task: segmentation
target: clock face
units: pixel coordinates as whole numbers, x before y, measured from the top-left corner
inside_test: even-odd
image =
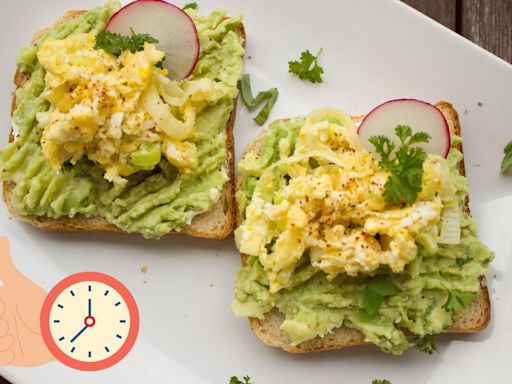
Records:
[[[83,370],[95,370],[107,368],[121,360],[129,351],[133,345],[138,334],[139,322],[138,312],[134,299],[128,290],[120,282],[109,276],[97,273],[88,272],[71,276],[59,283],[49,294],[45,301],[41,315],[41,327],[44,339],[48,347],[58,360],[71,367]]]

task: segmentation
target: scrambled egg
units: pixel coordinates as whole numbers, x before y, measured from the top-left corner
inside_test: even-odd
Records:
[[[216,101],[211,79],[185,80],[180,83],[167,79],[167,71],[155,67],[166,55],[152,44],[146,43],[142,51],[133,53],[126,50],[118,58],[100,49],[95,49],[95,35],[88,33],[74,34],[63,40],[49,40],[43,43],[37,54],[39,62],[46,72],[43,96],[50,104],[49,110],[38,114],[37,119],[42,131],[41,144],[44,156],[55,167],[60,167],[65,162],[75,163],[85,156],[105,169],[104,177],[116,185],[124,185],[128,176],[140,170],[152,170],[164,157],[182,173],[191,172],[198,164],[197,150],[193,141],[195,116],[207,103]]]
[[[439,191],[449,194],[455,191],[445,176],[448,166],[445,159],[430,155],[424,164],[423,191],[414,204],[405,206],[387,204],[382,196],[388,173],[382,170],[373,154],[365,149],[350,118],[341,112],[330,110],[322,110],[311,113],[299,133],[293,154],[278,161],[265,170],[256,185],[252,199],[246,210],[244,222],[236,232],[237,245],[242,253],[258,256],[268,276],[271,293],[290,286],[292,275],[303,255],[307,255],[311,264],[325,272],[330,280],[342,272],[354,277],[357,273],[373,274],[384,265],[397,274],[417,256],[416,235],[422,232],[438,233],[437,225],[443,212],[443,203]],[[282,139],[278,147],[289,147],[288,139]],[[243,160],[240,168],[252,166]],[[255,157],[249,154],[248,159]]]

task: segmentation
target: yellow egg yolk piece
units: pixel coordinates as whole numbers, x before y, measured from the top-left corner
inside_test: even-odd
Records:
[[[124,51],[118,58],[95,46],[95,36],[90,33],[79,33],[62,40],[46,40],[37,52],[38,61],[46,72],[43,96],[50,104],[49,111],[37,113],[37,121],[42,130],[41,143],[43,154],[53,167],[59,168],[65,162],[75,164],[84,157],[100,165],[105,171],[104,178],[115,184],[125,185],[127,176],[141,170],[152,170],[164,157],[182,173],[189,173],[198,166],[196,145],[189,140],[193,139],[196,114],[210,102],[215,101],[211,79],[176,82],[166,78],[166,71],[155,67],[166,55],[152,44],[146,42],[143,50],[136,52]]]

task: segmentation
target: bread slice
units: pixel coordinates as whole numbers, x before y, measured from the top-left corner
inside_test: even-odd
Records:
[[[234,98],[234,107],[225,128],[227,157],[226,164],[229,180],[226,184],[219,200],[210,211],[197,216],[193,219],[190,225],[186,225],[181,232],[194,237],[213,239],[220,239],[227,238],[232,232],[234,228],[236,215],[235,194],[234,153],[234,142],[233,131],[236,115],[236,103],[238,99]],[[86,217],[79,214],[73,218],[64,217],[56,219],[44,216],[24,216],[19,214],[13,206],[11,200],[12,192],[16,184],[9,181],[3,184],[3,194],[4,200],[12,216],[19,220],[27,222],[41,229],[53,231],[77,231],[100,232],[123,232],[123,230],[114,225],[109,223],[102,217]],[[58,19],[53,26],[54,27],[61,23],[80,16],[86,11],[68,11],[65,15]],[[29,79],[18,70],[15,75],[14,80],[16,88],[20,88]],[[245,47],[245,31],[243,25],[236,31],[243,39]],[[37,40],[46,30],[42,30],[33,35],[33,41]],[[16,110],[16,98],[13,98],[11,114]],[[11,129],[10,142],[14,139]]]
[[[357,330],[343,326],[336,329],[322,338],[318,337],[304,342],[296,346],[291,346],[289,338],[281,332],[280,326],[284,319],[284,315],[275,307],[263,320],[249,318],[250,325],[257,337],[267,345],[281,348],[290,353],[300,353],[339,349],[351,346],[366,344],[363,334]],[[491,307],[488,289],[483,275],[480,281],[481,288],[478,297],[469,307],[457,314],[451,327],[445,333],[473,333],[481,331],[489,324],[491,317]],[[461,133],[460,124],[457,112],[449,102],[441,101],[436,104],[445,117],[449,125],[450,132],[457,135]],[[259,136],[250,143],[243,153],[242,158],[248,152],[256,150],[263,145],[267,132],[263,131]],[[465,175],[465,167],[462,160],[458,165],[460,174]],[[237,212],[237,226],[241,225],[243,212]],[[352,117],[355,122],[361,121],[364,116]],[[240,178],[237,183],[238,190],[244,179]],[[248,256],[241,254],[243,265]],[[465,210],[469,213],[468,200],[466,200]],[[458,144],[458,149],[462,151],[462,144]]]

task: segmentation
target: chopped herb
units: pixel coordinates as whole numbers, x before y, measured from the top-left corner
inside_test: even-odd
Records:
[[[449,294],[448,299],[444,307],[448,311],[458,311],[467,307],[474,301],[476,297],[476,293],[470,292],[466,292],[450,291]]]
[[[158,44],[156,43],[160,42],[149,34],[137,34],[132,30],[132,36],[126,36],[116,33],[105,31],[100,31],[96,37],[95,49],[101,49],[115,56],[120,56],[124,51],[128,50],[133,53],[144,50],[144,43]]]
[[[300,61],[288,61],[289,68],[289,72],[298,76],[302,80],[308,80],[313,83],[323,83],[322,75],[324,72],[323,68],[318,64],[318,59],[324,49],[320,49],[317,55],[315,56],[308,50],[302,52],[300,57]]]
[[[392,384],[389,380],[383,379],[376,379],[372,381],[372,384]]]
[[[384,297],[394,296],[398,293],[398,289],[392,280],[388,275],[384,277],[379,277],[375,278],[368,283],[365,288],[363,292],[362,301],[362,305],[365,310],[367,314],[372,316],[377,314],[383,301]]]
[[[510,169],[511,166],[512,168],[512,141],[511,141],[505,146],[504,151],[504,157],[501,163],[501,172],[505,172]]]
[[[232,376],[230,380],[229,384],[251,384],[251,380],[249,376],[245,376],[243,377],[243,381],[237,378],[239,377],[235,376]]]
[[[241,95],[243,103],[245,104],[249,111],[253,111],[259,107],[260,105],[264,103],[264,105],[257,116],[253,119],[257,124],[261,126],[267,121],[269,116],[272,109],[275,104],[278,97],[278,92],[277,88],[272,88],[266,91],[259,92],[255,99],[252,93],[250,79],[250,74],[243,74],[241,81]]]
[[[156,64],[155,63],[155,67],[162,69],[164,68],[164,63],[166,59],[166,57],[163,58],[163,59]]]
[[[426,335],[423,337],[417,337],[413,340],[419,350],[429,355],[431,355],[434,351],[438,352],[436,346],[435,347],[434,336],[432,335]]]
[[[196,2],[194,2],[186,4],[183,8],[183,10],[190,9],[197,9],[198,6]]]
[[[380,135],[370,137],[369,142],[375,147],[376,151],[381,157],[379,164],[382,168],[390,173],[389,177],[384,187],[384,191],[383,196],[386,201],[392,203],[401,203],[399,202],[413,203],[422,188],[423,164],[427,156],[423,149],[412,145],[420,143],[426,143],[430,141],[431,137],[427,133],[423,132],[412,133],[412,129],[406,125],[399,125],[395,127],[395,132],[400,141],[400,145],[397,151],[392,155],[395,148],[395,143],[387,137]]]
[[[458,258],[457,257],[456,262],[459,267],[461,267],[468,263],[469,262],[470,262],[474,259],[471,257],[466,257],[464,258]]]

